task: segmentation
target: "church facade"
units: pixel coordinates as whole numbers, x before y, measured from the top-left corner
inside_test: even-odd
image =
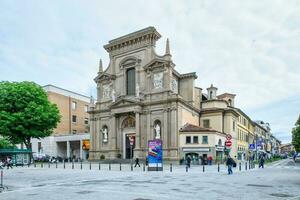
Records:
[[[181,127],[188,123],[190,124],[199,125],[199,117],[202,94],[202,89],[195,86],[196,73],[191,73],[181,74],[177,72],[173,63],[168,40],[167,41],[164,55],[158,55],[155,51],[155,45],[161,36],[154,27],[149,27],[112,40],[103,48],[109,53],[110,61],[105,71],[100,60],[98,76],[94,79],[97,85],[97,100],[90,109],[90,117],[91,143],[89,157],[91,160],[106,159],[129,159],[133,157],[146,158],[148,147],[148,141],[154,139],[161,139],[163,146],[163,153],[164,159],[171,160],[177,160],[181,158],[180,151],[180,144],[179,131]]]

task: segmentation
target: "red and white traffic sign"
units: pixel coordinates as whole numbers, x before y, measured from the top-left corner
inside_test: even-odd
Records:
[[[230,140],[226,140],[228,141],[225,141],[225,146],[227,147],[231,147],[232,146],[232,142]]]
[[[226,135],[226,140],[231,140],[232,138],[233,137],[229,134]]]

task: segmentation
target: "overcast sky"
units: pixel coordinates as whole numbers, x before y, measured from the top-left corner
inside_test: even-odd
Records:
[[[182,73],[196,72],[198,76],[196,85],[205,89],[212,83],[219,88],[218,93],[227,92],[236,94],[236,106],[244,110],[253,120],[257,119],[270,122],[273,133],[284,142],[289,142],[291,138],[291,130],[300,113],[300,1],[295,0],[241,1],[196,0],[192,1],[112,1],[66,1],[58,0],[46,1],[42,0],[28,1],[0,0],[0,80],[16,81],[29,80],[34,81],[42,85],[52,84],[90,96],[95,94],[95,84],[93,80],[97,73],[99,58],[103,59],[104,65],[107,66],[109,60],[107,52],[102,47],[110,40],[128,33],[153,25],[163,37],[157,42],[157,52],[163,55],[166,38],[170,39],[172,57],[178,71]]]

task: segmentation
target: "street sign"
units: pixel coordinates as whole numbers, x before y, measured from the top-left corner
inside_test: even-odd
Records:
[[[233,137],[229,134],[226,135],[226,140],[231,140],[232,138]]]
[[[225,146],[227,147],[231,147],[232,143],[230,140],[226,140],[228,141],[225,141]]]
[[[255,144],[249,144],[249,149],[254,150],[255,148]]]

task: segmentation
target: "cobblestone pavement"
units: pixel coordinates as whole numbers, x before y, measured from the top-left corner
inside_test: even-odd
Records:
[[[216,166],[206,166],[204,173],[202,166],[193,166],[187,173],[184,166],[173,165],[171,173],[168,165],[163,172],[151,172],[143,171],[143,167],[139,168],[135,168],[131,171],[130,165],[123,165],[121,172],[119,164],[111,165],[111,171],[109,171],[109,166],[102,164],[99,171],[99,165],[95,163],[91,165],[91,171],[89,163],[83,164],[83,169],[80,168],[80,163],[74,165],[74,169],[72,169],[72,164],[67,164],[64,170],[62,163],[56,168],[55,164],[50,166],[44,164],[42,169],[40,165],[36,166],[15,168],[12,170],[4,170],[4,186],[7,187],[0,195],[0,199],[7,200],[48,199],[46,200],[63,199],[70,199],[74,200],[79,199],[107,199],[111,200],[118,199],[142,200],[155,199],[224,199],[300,199],[300,163],[294,163],[291,159],[286,159],[266,166],[265,169],[257,169],[245,170],[245,165],[243,164],[240,171],[236,168],[233,175],[227,175],[226,170],[224,166],[220,166],[220,171],[219,173]]]

